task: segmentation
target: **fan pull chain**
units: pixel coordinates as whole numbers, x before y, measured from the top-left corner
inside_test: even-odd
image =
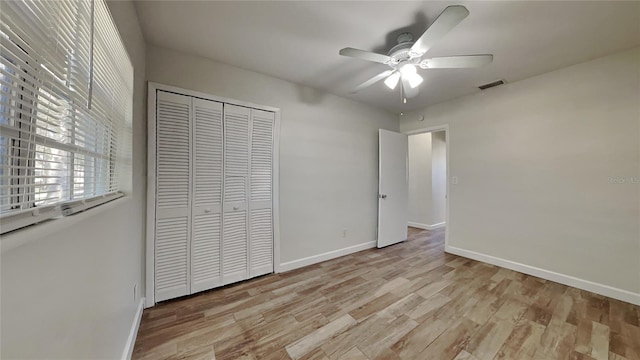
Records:
[[[407,100],[406,102],[406,95],[404,93],[404,84],[402,84],[401,89],[402,89],[401,94],[401,99],[404,104],[406,104]]]

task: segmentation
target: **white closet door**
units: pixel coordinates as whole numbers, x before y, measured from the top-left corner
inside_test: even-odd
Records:
[[[250,239],[250,256],[250,277],[258,276],[273,272],[273,235],[272,194],[274,131],[275,113],[252,109],[251,114],[252,119],[251,140],[250,187],[249,219]]]
[[[190,170],[190,154],[191,132],[190,126],[191,108],[191,98],[161,91],[157,91],[156,128],[156,210],[155,253],[155,300],[160,301],[189,294],[189,247],[191,231]]]
[[[193,196],[192,219],[191,264],[191,293],[197,292],[215,287],[222,284],[221,252],[222,210],[223,158],[223,103],[194,98],[192,102],[193,118],[193,173],[192,192]]]
[[[248,210],[247,202],[249,170],[249,135],[250,109],[232,105],[224,104],[224,198],[223,208],[223,257],[222,261],[223,277],[223,283],[227,284],[248,278]]]

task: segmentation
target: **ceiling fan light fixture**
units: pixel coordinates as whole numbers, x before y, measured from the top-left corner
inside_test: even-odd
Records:
[[[404,64],[400,69],[402,76],[408,77],[413,75],[417,73],[417,71],[414,65],[412,64]]]
[[[392,90],[396,87],[399,81],[401,74],[397,72],[395,72],[388,77],[386,78],[384,82],[386,86]]]
[[[407,79],[411,88],[414,88],[418,86],[423,82],[423,78],[419,75],[417,73],[407,77]]]

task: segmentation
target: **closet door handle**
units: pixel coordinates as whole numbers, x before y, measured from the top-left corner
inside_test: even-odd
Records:
[[[239,210],[239,207],[238,206],[234,206],[233,209],[234,210]]]
[[[209,208],[207,208],[203,211],[206,213],[210,213],[211,211],[211,209]]]

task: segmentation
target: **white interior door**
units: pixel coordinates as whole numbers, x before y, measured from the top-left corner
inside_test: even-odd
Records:
[[[275,113],[253,109],[251,109],[251,154],[250,169],[249,230],[250,245],[249,254],[249,274],[251,278],[273,272],[273,209],[272,196],[274,133]]]
[[[191,277],[191,294],[221,285],[222,281],[221,256],[222,206],[223,162],[223,126],[222,121],[223,103],[194,98],[192,102],[193,118],[193,141],[191,161],[193,165],[192,200]]]
[[[155,300],[160,301],[189,294],[190,290],[189,274],[190,266],[189,250],[191,230],[190,161],[191,125],[191,97],[158,91],[157,95],[156,156],[156,207],[154,252],[155,256]]]
[[[378,217],[378,237],[377,244],[378,248],[394,244],[406,240],[407,236],[408,220],[408,170],[407,166],[408,152],[408,137],[402,134],[380,129],[379,134],[379,174]]]
[[[278,186],[278,112],[230,104],[216,97],[206,99],[198,96],[179,94],[171,87],[149,84],[149,141],[147,245],[147,305],[221,286],[273,272],[277,257],[278,219],[277,202]]]
[[[223,249],[222,255],[223,283],[227,284],[247,279],[249,274],[248,213],[248,196],[249,160],[250,148],[249,140],[250,108],[224,104],[224,179],[223,210],[223,239],[222,243]]]

